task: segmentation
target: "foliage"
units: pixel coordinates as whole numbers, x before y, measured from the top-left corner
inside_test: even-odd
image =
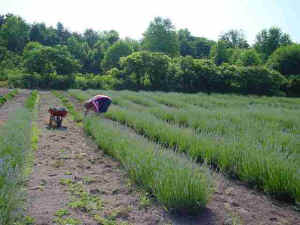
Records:
[[[286,87],[286,91],[288,95],[288,96],[292,96],[296,97],[294,96],[300,97],[300,76],[298,75],[290,75],[288,78],[288,82]]]
[[[282,32],[280,28],[274,27],[269,28],[271,29],[264,29],[260,32],[257,34],[256,39],[254,46],[257,51],[262,54],[264,62],[265,61],[266,61],[271,54],[278,48],[283,46],[290,45],[292,42],[289,35],[285,33]]]
[[[80,67],[80,63],[72,57],[66,46],[62,46],[58,45],[54,47],[48,47],[40,45],[35,45],[28,43],[29,47],[26,47],[24,53],[24,66],[27,72],[32,73],[36,72],[42,75],[46,75],[52,73],[56,71],[59,74],[64,75],[71,74],[78,71]]]
[[[280,72],[282,74],[286,76],[299,74],[299,78],[300,76],[300,44],[295,44],[293,45],[292,45],[281,47],[274,51],[274,53],[270,56],[268,61],[267,63],[271,68],[276,70]]]
[[[160,17],[156,17],[150,24],[144,34],[144,38],[142,42],[143,48],[150,51],[157,52],[161,52],[166,54],[170,56],[177,56],[179,53],[179,44],[175,29],[172,23],[169,19],[164,19]]]
[[[7,17],[6,16],[4,24],[1,26],[0,33],[0,38],[5,44],[8,50],[21,53],[26,44],[29,39],[29,34],[30,28],[28,24],[20,17],[12,15],[11,15]]]
[[[219,41],[220,40],[225,41],[229,46],[231,48],[248,48],[249,46],[245,38],[245,36],[242,30],[228,30],[230,31],[223,33],[225,34],[220,35]]]
[[[8,50],[4,47],[1,47],[0,45],[0,81],[3,81],[8,79],[7,71],[10,70],[14,69],[19,68],[21,67],[22,59],[23,58],[14,52]]]
[[[209,58],[211,49],[214,44],[215,46],[215,41],[209,40],[205,38],[201,37],[196,37],[193,43],[195,50],[195,55],[192,57],[197,58]]]
[[[216,65],[220,65],[225,62],[229,62],[230,56],[231,56],[230,51],[228,51],[229,46],[228,46],[227,42],[220,40],[212,47],[211,53],[210,51],[210,56],[214,61]]]
[[[279,94],[280,88],[282,86],[287,82],[286,78],[284,77],[279,73],[275,71],[270,70],[265,67],[257,66],[259,67],[242,67],[241,70],[241,76],[240,80],[241,88],[241,92],[247,94],[270,95],[274,95]]]
[[[196,37],[192,36],[188,29],[181,29],[177,32],[179,43],[180,56],[191,56],[195,58],[208,58],[210,54],[210,50],[211,48],[215,43],[215,42],[202,37]]]
[[[122,41],[117,41],[110,47],[108,49],[105,53],[104,58],[102,62],[102,68],[106,71],[115,67],[115,68],[119,68],[119,62],[121,57],[127,56],[131,54],[133,50],[132,50],[130,45],[126,42]]]
[[[56,27],[48,27],[42,23],[28,24],[19,17],[10,14],[0,17],[0,86],[9,85],[9,87],[32,88],[47,88],[62,89],[73,88],[134,89],[194,92],[204,91],[208,93],[215,92],[230,92],[248,94],[273,94],[280,95],[296,93],[297,81],[293,79],[281,82],[277,75],[270,75],[270,70],[259,70],[255,79],[255,75],[245,76],[245,74],[254,74],[257,68],[247,69],[243,67],[262,66],[271,53],[279,47],[289,45],[291,41],[289,35],[285,34],[278,28],[274,27],[259,33],[254,48],[250,48],[241,30],[231,30],[221,35],[217,43],[202,37],[193,36],[188,29],[180,29],[176,31],[170,20],[157,17],[150,23],[141,41],[128,38],[120,39],[118,32],[113,30],[96,32],[92,29],[88,29],[82,34],[68,31],[61,22],[57,23]],[[298,75],[298,48],[296,44],[290,47],[281,48],[272,55],[268,61],[267,66],[278,71],[284,75]],[[250,90],[256,81],[260,86]],[[203,61],[196,61],[199,59],[206,59]]]
[[[235,51],[232,56],[232,58],[233,59],[229,60],[235,64],[243,66],[257,66],[262,64],[262,60],[261,60],[260,56],[255,49],[248,49],[246,50],[235,50]]]
[[[15,97],[18,93],[18,91],[19,90],[16,89],[12,90],[8,93],[3,96],[0,96],[0,106],[6,102],[10,100]]]
[[[167,88],[167,77],[170,60],[169,56],[156,52],[152,52],[143,51],[139,52],[136,52],[128,56],[121,59],[121,67],[124,72],[124,78],[125,80],[129,78],[136,86],[138,89],[149,86],[154,89],[162,89]]]

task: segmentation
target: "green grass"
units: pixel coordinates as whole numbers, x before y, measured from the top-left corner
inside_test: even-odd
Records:
[[[10,100],[15,97],[18,93],[18,90],[16,89],[11,90],[10,92],[3,96],[0,96],[0,106],[4,104],[6,102]]]
[[[25,107],[29,109],[31,111],[33,111],[37,101],[38,96],[38,92],[37,90],[33,90],[30,95],[26,100],[25,103]]]
[[[27,170],[28,162],[31,146],[31,121],[33,117],[33,113],[26,108],[21,107],[9,116],[9,118],[4,125],[0,127],[0,224],[11,224],[16,221],[24,221],[25,218],[22,213],[23,195],[22,186],[26,175],[28,175]],[[27,100],[33,96],[31,95]]]
[[[133,128],[139,133],[164,145],[186,153],[198,160],[204,160],[225,172],[251,184],[280,199],[300,201],[300,189],[299,170],[300,165],[299,156],[300,142],[299,135],[300,131],[299,112],[297,108],[292,106],[300,100],[277,98],[283,107],[270,107],[268,101],[274,102],[274,99],[257,99],[264,103],[256,106],[246,105],[255,97],[245,97],[220,95],[211,97],[206,95],[189,95],[177,99],[183,99],[186,103],[190,97],[195,101],[195,96],[202,98],[201,102],[210,102],[210,107],[201,107],[191,104],[185,103],[183,107],[173,108],[160,103],[144,105],[143,113],[136,106],[137,100],[133,104],[122,98],[125,92],[112,92],[114,96],[119,98],[117,106],[112,106],[106,114],[106,117],[123,123]],[[137,97],[149,101],[156,98],[150,97],[156,93],[142,93]],[[232,105],[231,102],[242,102],[239,107]],[[138,94],[133,92],[132,96],[136,99]],[[171,96],[177,94],[161,94]],[[73,91],[72,95],[76,95],[76,91]],[[169,100],[165,96],[165,102]],[[81,91],[77,92],[83,95]]]

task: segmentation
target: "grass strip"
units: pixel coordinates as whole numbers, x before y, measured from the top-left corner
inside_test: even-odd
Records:
[[[0,96],[0,106],[2,105],[13,98],[18,94],[18,90],[16,89],[11,90],[10,92],[3,96]]]
[[[33,107],[25,108],[27,107],[19,107],[13,114],[9,115],[9,118],[4,125],[0,127],[0,224],[12,224],[17,221],[24,221],[22,206],[24,202],[23,191],[23,184],[27,175],[26,170],[28,155],[30,154],[32,133],[31,122],[33,114],[29,109]],[[33,92],[26,101],[34,101],[34,96],[36,92]]]
[[[299,165],[296,159],[287,160],[286,155],[275,152],[262,151],[261,149],[253,149],[245,139],[232,139],[228,141],[217,138],[208,133],[195,134],[192,129],[175,126],[166,123],[158,119],[154,116],[148,113],[144,113],[136,112],[118,107],[112,107],[106,115],[109,118],[126,124],[134,129],[141,134],[145,135],[151,139],[173,148],[187,153],[194,158],[200,160],[204,160],[211,164],[232,175],[236,176],[240,179],[260,188],[280,199],[289,200],[300,200],[300,190]]]
[[[212,188],[212,181],[207,168],[201,167],[182,155],[178,155],[173,152],[163,149],[156,144],[152,143],[140,136],[134,135],[129,130],[110,121],[100,119],[94,116],[86,119],[84,123],[84,127],[86,132],[94,137],[98,145],[108,154],[119,160],[128,172],[131,178],[139,185],[143,186],[148,192],[152,193],[155,198],[169,210],[180,212],[196,213],[205,206],[211,194]]]

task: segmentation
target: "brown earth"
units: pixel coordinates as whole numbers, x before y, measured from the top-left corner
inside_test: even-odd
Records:
[[[300,213],[296,211],[292,205],[285,203],[276,201],[268,197],[263,193],[248,187],[244,183],[226,178],[224,175],[213,172],[215,177],[216,189],[204,212],[203,212],[198,216],[194,217],[180,216],[172,216],[172,224],[192,225],[233,225],[237,224],[250,225],[300,225]],[[78,110],[82,110],[81,104],[73,97],[69,97]]]
[[[35,225],[58,224],[52,221],[59,216],[54,216],[59,209],[67,209],[71,214],[62,218],[72,217],[81,220],[80,224],[91,225],[102,224],[94,219],[94,215],[98,215],[98,219],[105,218],[115,224],[137,224],[141,225],[170,224],[170,220],[168,214],[159,206],[155,203],[142,200],[144,195],[134,185],[130,184],[129,180],[117,161],[103,154],[91,140],[85,136],[83,129],[73,122],[69,116],[63,121],[64,128],[60,129],[48,129],[47,126],[49,115],[47,111],[50,106],[62,106],[59,100],[54,97],[50,92],[40,92],[40,96],[38,126],[40,134],[39,139],[38,149],[35,153],[35,161],[33,171],[30,179],[27,185],[28,192],[27,215],[35,219]],[[89,199],[88,201],[89,207],[83,206],[72,208],[67,204],[81,197],[79,192],[82,188]],[[102,202],[102,209],[96,208],[92,199],[97,199]]]
[[[6,88],[0,88],[0,96],[2,96],[8,93],[10,89]]]

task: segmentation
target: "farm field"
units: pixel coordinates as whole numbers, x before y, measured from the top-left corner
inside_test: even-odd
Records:
[[[24,171],[30,171],[31,175],[27,173],[25,182],[20,182],[26,194],[23,203],[26,207],[22,224],[151,224],[252,224],[299,224],[300,181],[299,177],[300,163],[300,98],[244,97],[233,95],[180,94],[176,93],[90,90],[48,91],[39,91],[36,105],[28,103],[32,92],[20,89],[18,95],[0,107],[1,131],[4,136],[11,130],[6,127],[15,127],[13,121],[27,121],[16,137],[27,152],[33,152],[34,156],[27,158],[20,154],[14,156],[24,158]],[[86,117],[83,116],[82,102],[96,94],[105,94],[112,97],[113,103],[106,114],[99,115],[91,113]],[[63,129],[47,129],[49,106],[64,106],[68,108],[69,113],[63,124]],[[18,206],[5,211],[0,201],[0,212],[10,224],[21,219],[14,216]],[[0,158],[13,153],[0,148]],[[28,135],[34,138],[34,144],[26,142]],[[6,174],[1,174],[1,179],[7,181],[11,178]],[[2,197],[5,190],[0,185],[0,192]],[[15,148],[12,144],[5,149]],[[16,188],[20,185],[16,180]]]

